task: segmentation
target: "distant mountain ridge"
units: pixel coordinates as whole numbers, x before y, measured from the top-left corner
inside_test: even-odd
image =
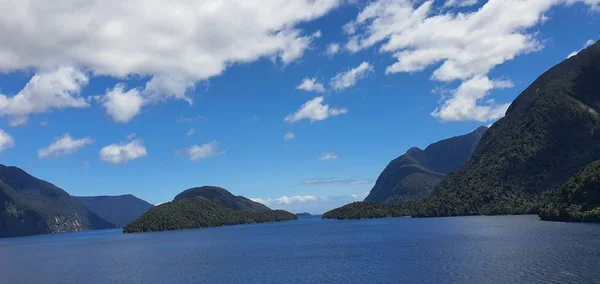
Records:
[[[131,194],[125,194],[127,195],[111,196],[103,196],[71,197],[75,200],[83,204],[87,208],[102,218],[115,225],[120,228],[121,228],[139,217],[153,207],[153,205]]]
[[[385,201],[401,201],[424,198],[430,195],[436,185],[443,179],[446,174],[461,167],[469,159],[487,128],[482,126],[470,133],[442,140],[431,144],[423,150],[416,147],[410,148],[406,153],[391,161],[379,176],[374,186],[364,201],[384,202]]]
[[[0,202],[0,237],[8,237],[26,235],[99,229],[114,228],[115,225],[101,218],[78,202],[74,201],[68,193],[52,184],[43,180],[35,178],[19,168],[10,166],[0,165],[0,195],[4,202]]]
[[[198,197],[203,197],[222,206],[237,210],[262,211],[269,211],[271,209],[264,205],[242,196],[235,196],[223,188],[215,186],[204,186],[200,187],[196,187],[188,189],[177,195],[174,199],[174,201]]]

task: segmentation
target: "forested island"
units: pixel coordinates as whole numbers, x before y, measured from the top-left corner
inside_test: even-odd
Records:
[[[131,233],[175,230],[201,228],[242,224],[297,220],[297,215],[283,210],[272,210],[265,206],[241,196],[235,196],[223,188],[211,186],[205,186],[186,190],[177,196],[173,201],[154,207],[139,218],[129,224],[123,229],[123,233]]]

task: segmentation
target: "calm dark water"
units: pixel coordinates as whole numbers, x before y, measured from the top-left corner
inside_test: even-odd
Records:
[[[418,219],[407,218],[351,221],[320,220],[317,216],[284,223],[245,225],[207,229],[125,235],[116,230],[48,235],[0,240],[0,283],[600,283],[600,225],[541,222],[534,216],[501,216],[497,217],[473,217]]]

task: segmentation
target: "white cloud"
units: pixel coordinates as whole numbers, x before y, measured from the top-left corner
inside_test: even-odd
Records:
[[[431,66],[436,66],[431,79],[443,82],[462,81],[466,85],[468,81],[486,76],[496,66],[513,59],[517,56],[537,51],[543,48],[542,42],[537,39],[537,33],[533,28],[548,19],[544,14],[556,5],[583,2],[595,8],[600,0],[489,0],[481,8],[465,12],[458,12],[451,10],[437,9],[433,7],[434,1],[386,0],[377,0],[367,4],[354,20],[345,25],[344,31],[350,36],[345,46],[349,51],[354,52],[380,44],[379,48],[381,52],[391,54],[397,61],[386,68],[386,73],[419,72]],[[467,119],[474,117],[487,120],[500,114],[504,103],[487,111],[490,105],[476,105],[477,112],[487,112],[490,117],[483,118],[479,115],[452,115],[448,117]],[[455,4],[472,2],[468,1],[450,1],[445,4]],[[443,101],[442,110],[452,102]],[[475,97],[484,97],[485,93],[480,93]],[[460,100],[452,97],[447,100]],[[447,116],[441,115],[442,119]]]
[[[360,65],[345,72],[341,72],[336,75],[331,79],[330,84],[334,90],[340,90],[348,88],[354,86],[358,80],[365,78],[369,73],[374,71],[373,67],[367,62],[362,62]]]
[[[272,199],[268,199],[252,198],[251,200],[267,205],[278,205],[287,204],[302,203],[307,202],[316,201],[320,198],[319,197],[311,195],[305,195],[303,196],[298,195],[294,196],[284,196],[277,198]]]
[[[100,151],[100,160],[113,164],[125,163],[132,160],[147,156],[147,152],[142,140],[137,139],[127,143],[122,143],[118,144],[114,143],[104,147]]]
[[[266,205],[272,208],[287,210],[291,212],[308,212],[314,214],[320,214],[328,210],[339,207],[348,203],[358,201],[362,201],[367,196],[369,192],[364,192],[342,195],[324,195],[320,196],[316,195],[303,195],[283,196],[275,198],[249,198],[252,200]]]
[[[293,132],[289,132],[284,135],[284,139],[285,141],[294,139],[295,138],[295,134]]]
[[[335,153],[330,152],[328,153],[324,153],[319,156],[319,160],[321,161],[332,160],[338,159],[338,155]]]
[[[489,91],[496,89],[500,89],[513,87],[513,83],[505,80],[491,80],[485,76],[478,76],[463,82],[453,93],[453,96],[444,102],[442,106],[433,111],[432,115],[445,121],[453,121],[474,120],[482,122],[486,122],[503,117],[510,104],[508,103],[498,105],[493,100],[483,101],[483,98],[488,95]]]
[[[136,137],[136,133],[132,133],[126,136],[127,140],[131,140],[135,138]]]
[[[123,1],[89,0],[74,5],[70,0],[51,1],[22,1],[0,2],[0,55],[0,72],[33,68],[53,68],[60,64],[69,64],[89,70],[95,74],[124,77],[132,74],[158,76],[165,74],[197,81],[221,74],[230,64],[251,62],[260,58],[274,58],[286,64],[300,58],[320,32],[309,35],[295,26],[323,16],[344,1],[340,0],[274,0],[259,4],[242,0],[168,1],[168,9],[164,9],[167,2],[159,0],[139,0]],[[170,94],[180,97],[182,88]]]
[[[341,47],[339,43],[331,43],[329,44],[328,44],[326,52],[328,56],[332,56],[338,53],[341,49]]]
[[[186,134],[186,136],[191,136],[195,134],[195,130],[196,129],[192,128],[191,129],[190,128]]]
[[[2,152],[10,148],[14,147],[15,143],[14,139],[11,135],[4,131],[5,130],[0,129],[0,152]]]
[[[194,145],[186,148],[186,153],[191,161],[196,161],[216,156],[220,155],[225,152],[219,149],[219,144],[216,140],[208,143],[200,145]]]
[[[568,58],[572,57],[576,55],[581,51],[586,48],[594,44],[595,42],[591,39],[585,42],[587,43],[584,44],[582,49],[575,51],[569,54],[567,58]]]
[[[134,117],[140,113],[143,105],[144,105],[144,100],[139,90],[135,88],[125,91],[126,85],[124,84],[117,84],[114,88],[107,90],[106,96],[98,97],[97,98],[103,105],[107,112],[115,122],[123,123],[129,122]]]
[[[323,84],[318,82],[316,78],[304,78],[301,83],[301,84],[296,87],[296,89],[308,91],[324,92],[325,90]]]
[[[52,156],[58,157],[59,156],[68,155],[73,153],[85,146],[93,143],[93,139],[89,137],[85,137],[80,139],[73,139],[68,133],[63,136],[55,139],[55,141],[47,147],[39,150],[38,155],[39,158],[44,158]]]
[[[472,6],[478,3],[478,0],[447,0],[444,6],[449,7],[465,7]]]
[[[88,78],[86,74],[77,69],[72,67],[61,66],[56,69],[40,71],[34,75],[22,90],[14,96],[10,97],[0,94],[0,116],[10,116],[10,124],[14,126],[26,123],[31,114],[43,113],[53,109],[76,108],[84,108],[89,106],[85,99],[80,96],[81,88],[88,83]],[[0,47],[0,54],[2,54],[2,47]],[[4,56],[0,56],[1,61]]]
[[[365,178],[357,179],[349,179],[329,178],[316,178],[312,179],[303,179],[301,182],[302,185],[322,185],[327,184],[350,185],[358,185],[369,184],[373,183],[373,179],[363,179]]]
[[[330,117],[336,116],[344,114],[348,112],[348,110],[344,108],[331,108],[327,105],[322,104],[324,98],[321,96],[313,99],[307,102],[301,106],[299,110],[294,113],[287,116],[284,121],[291,123],[304,119],[308,119],[311,123],[314,122],[324,120]]]

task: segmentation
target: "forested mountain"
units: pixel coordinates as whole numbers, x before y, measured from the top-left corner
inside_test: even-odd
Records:
[[[223,188],[210,186],[204,186],[189,189],[177,195],[173,201],[154,207],[124,228],[125,233],[160,231],[200,228],[227,225],[294,220],[298,219],[295,214],[281,210],[271,210],[267,207],[241,196],[235,196]]]
[[[595,161],[589,165],[583,170],[570,179],[560,188],[550,193],[548,205],[541,209],[540,216],[543,220],[564,221],[600,222],[600,161]]]
[[[52,184],[34,177],[19,168],[0,165],[0,198],[5,202],[0,202],[0,237],[6,237],[61,232],[78,231],[92,229],[114,228],[116,226],[96,215],[78,202],[74,201],[68,193]]]
[[[153,205],[137,197],[130,194],[125,195],[115,196],[100,196],[78,197],[72,197],[77,201],[83,204],[88,209],[105,220],[116,225],[116,226],[121,228],[139,217],[155,205]]]
[[[536,212],[540,203],[540,194],[548,190],[558,187],[593,161],[600,159],[600,47],[600,43],[596,43],[552,68],[537,79],[512,103],[505,116],[493,125],[484,135],[470,160],[460,169],[452,173],[438,185],[433,195],[425,203],[416,216],[440,216],[486,214],[510,214]]]
[[[463,165],[469,158],[487,129],[486,127],[481,127],[468,134],[439,141],[430,145],[423,150],[415,147],[411,148],[404,154],[390,162],[379,176],[374,186],[365,200],[378,202],[389,201],[400,201],[416,199],[420,199],[429,196],[434,188],[443,178],[447,174]]]
[[[236,210],[263,211],[267,211],[271,209],[260,203],[251,200],[242,196],[235,196],[228,191],[220,187],[212,186],[203,186],[188,189],[177,195],[173,200],[179,200],[189,198],[202,197],[220,205],[226,207]]]

